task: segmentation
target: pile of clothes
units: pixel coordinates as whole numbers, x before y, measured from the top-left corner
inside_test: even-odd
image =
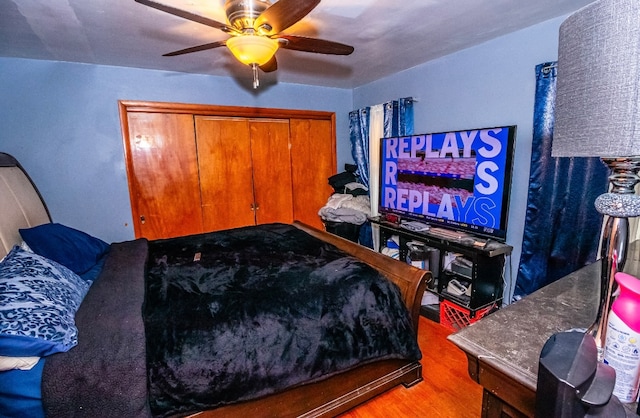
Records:
[[[344,193],[335,193],[330,196],[326,204],[320,209],[319,214],[323,220],[333,222],[345,222],[358,225],[362,225],[367,219],[370,214],[370,202],[367,189],[361,183],[349,183],[345,188]]]
[[[328,177],[329,183],[335,191],[329,198],[326,204],[317,212],[323,221],[327,231],[373,249],[371,229],[371,224],[368,218],[371,212],[369,194],[367,187],[360,183],[355,173],[356,165],[345,164],[345,172]]]
[[[332,176],[328,178],[329,184],[334,188],[334,193],[329,198],[326,204],[319,210],[319,215],[325,222],[334,222],[338,223],[343,222],[358,225],[365,223],[370,215],[370,202],[368,194],[368,190],[365,186],[358,182],[355,173],[355,166],[347,164],[345,167],[346,171]]]

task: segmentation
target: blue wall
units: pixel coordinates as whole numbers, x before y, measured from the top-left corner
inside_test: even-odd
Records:
[[[557,59],[557,38],[561,17],[424,64],[353,90],[335,89],[282,83],[272,86],[263,86],[256,92],[243,88],[232,78],[195,75],[126,68],[7,58],[0,58],[0,102],[4,111],[0,116],[0,151],[10,152],[21,161],[38,185],[56,221],[84,230],[108,241],[119,241],[133,238],[133,233],[117,101],[122,99],[319,110],[336,112],[338,171],[351,159],[348,137],[348,111],[401,97],[412,96],[418,99],[415,108],[415,131],[421,133],[514,124],[518,125],[507,242],[515,247],[512,259],[514,274],[519,260],[528,188],[536,64]],[[513,286],[508,282],[507,291]]]
[[[331,111],[336,113],[339,168],[351,159],[348,138],[348,113],[352,107],[351,90],[326,88],[282,83],[272,86],[263,86],[257,91],[247,90],[231,78],[196,75],[116,67],[6,58],[0,58],[0,105],[3,111],[0,115],[0,150],[14,155],[25,167],[37,185],[49,207],[53,220],[90,233],[110,242],[134,238],[117,100],[138,100]]]
[[[533,108],[535,92],[535,66],[540,63],[557,60],[558,28],[566,16],[551,20],[457,53],[429,62],[392,76],[355,89],[353,94],[354,108],[360,108],[398,98],[411,96],[419,100],[414,106],[415,122],[415,133],[424,133],[509,125],[518,125],[513,167],[514,171],[512,182],[507,242],[514,247],[511,263],[515,277],[519,261],[527,199],[533,125]],[[513,284],[507,270],[506,291],[511,295]]]

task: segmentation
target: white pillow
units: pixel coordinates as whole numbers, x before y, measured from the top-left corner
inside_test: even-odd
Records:
[[[41,357],[14,357],[0,356],[0,371],[6,371],[15,369],[22,370],[30,370],[37,364]]]
[[[21,248],[25,251],[32,253],[34,252],[24,240],[20,242],[20,248]]]

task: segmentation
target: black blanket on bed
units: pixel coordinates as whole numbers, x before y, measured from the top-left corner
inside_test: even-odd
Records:
[[[267,395],[295,385],[317,380],[373,360],[394,358],[416,360],[421,357],[409,316],[397,287],[364,263],[290,225],[270,224],[150,243],[144,312],[147,343],[147,359],[150,406],[155,415],[186,413]]]

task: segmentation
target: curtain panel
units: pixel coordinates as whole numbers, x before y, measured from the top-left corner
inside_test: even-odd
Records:
[[[386,137],[409,135],[413,134],[414,117],[413,112],[414,99],[409,97],[396,100],[381,104],[349,112],[351,152],[353,159],[358,168],[358,175],[362,184],[371,188],[370,176],[372,172],[370,164],[380,162],[371,160],[371,150],[375,148],[379,153],[380,139]]]
[[[557,69],[555,61],[536,65],[536,85],[532,149],[528,198],[521,256],[514,293],[516,300],[596,260],[602,222],[602,215],[597,212],[594,206],[595,197],[607,191],[608,168],[597,158],[551,158],[551,148],[553,133]]]
[[[409,135],[413,135],[414,115],[413,108],[414,98],[408,97],[353,111],[349,113],[350,127],[350,137],[352,156],[358,168],[357,173],[361,183],[369,189],[372,216],[378,215],[378,203],[380,188],[379,182],[380,166],[380,138]],[[368,243],[367,245],[377,250],[379,249],[379,244],[377,231],[371,232],[371,227],[368,222],[365,227],[361,229],[361,241]]]

